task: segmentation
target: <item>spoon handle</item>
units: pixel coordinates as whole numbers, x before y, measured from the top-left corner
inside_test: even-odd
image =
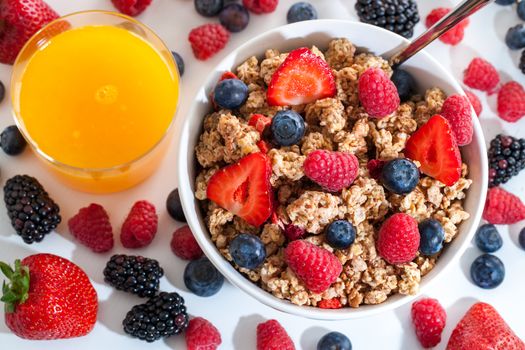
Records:
[[[402,49],[391,57],[390,62],[392,66],[397,66],[403,63],[436,39],[442,35],[448,30],[486,5],[494,0],[465,0],[436,23],[407,46]]]

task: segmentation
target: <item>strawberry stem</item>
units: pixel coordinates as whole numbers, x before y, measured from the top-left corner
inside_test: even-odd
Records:
[[[23,304],[28,298],[29,285],[30,283],[29,268],[22,265],[19,259],[15,260],[14,269],[9,265],[0,261],[0,269],[6,277],[8,282],[4,281],[2,287],[2,296],[0,300],[5,303],[5,313],[11,313],[15,311],[16,305]]]

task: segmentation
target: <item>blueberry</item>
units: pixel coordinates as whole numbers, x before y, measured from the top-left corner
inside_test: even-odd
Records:
[[[411,192],[417,186],[419,179],[419,171],[416,165],[411,160],[400,158],[387,162],[384,166],[381,173],[381,179],[385,188],[394,193],[399,194],[406,194]]]
[[[415,80],[412,75],[408,72],[402,69],[395,69],[391,78],[392,82],[394,83],[396,87],[401,101],[404,102],[410,99],[410,97],[414,94],[415,90]]]
[[[197,12],[201,15],[207,17],[211,17],[215,16],[219,14],[223,7],[223,0],[194,0],[194,5]]]
[[[293,4],[290,8],[287,13],[287,23],[293,23],[297,22],[317,19],[318,15],[316,9],[310,3],[304,2],[300,2]]]
[[[516,1],[514,0],[496,0],[495,3],[501,5],[505,6],[507,5],[511,5]]]
[[[176,52],[172,51],[173,58],[175,59],[179,73],[182,78],[183,75],[185,70],[185,66],[184,61],[180,55]]]
[[[0,146],[6,154],[13,156],[17,155],[23,152],[26,146],[26,141],[19,130],[14,124],[10,126],[6,127],[0,135]]]
[[[242,5],[237,3],[233,3],[226,5],[220,13],[219,18],[220,23],[230,32],[239,32],[243,30],[247,27],[250,18],[249,13],[246,8]]]
[[[257,236],[250,234],[240,234],[231,241],[229,248],[229,251],[234,263],[241,267],[249,269],[255,269],[263,263],[266,257],[266,251],[264,243]]]
[[[478,248],[482,251],[487,253],[491,253],[496,251],[501,248],[502,244],[503,244],[502,239],[496,227],[492,224],[486,224],[479,227],[476,233],[475,242]]]
[[[206,257],[204,257],[197,260],[194,260],[188,263],[184,271],[184,282],[186,287],[195,294],[202,297],[207,297],[216,294],[221,288],[224,282],[224,277]]]
[[[186,220],[185,215],[183,211],[182,206],[180,199],[179,192],[178,188],[175,188],[168,196],[166,202],[166,208],[170,216],[174,219],[181,222],[186,222]]]
[[[525,227],[520,231],[519,236],[519,238],[518,238],[520,246],[525,250]]]
[[[344,220],[336,220],[329,225],[326,232],[326,240],[333,248],[338,249],[345,249],[349,247],[354,243],[356,236],[356,231],[352,224],[348,221]]]
[[[510,28],[509,29],[506,34],[505,41],[507,45],[510,49],[515,50],[520,49],[525,47],[525,25],[521,24],[520,24]]]
[[[491,289],[499,286],[502,282],[505,276],[505,269],[503,264],[501,260],[495,256],[490,254],[483,254],[474,260],[474,262],[472,263],[470,271],[473,282],[478,286],[485,289]]]
[[[519,3],[518,1],[517,10],[518,16],[519,16],[521,20],[525,21],[525,1],[520,1]]]
[[[274,140],[278,145],[285,146],[290,146],[298,143],[303,138],[305,131],[305,123],[302,117],[297,112],[290,110],[283,110],[276,113],[276,115],[272,118],[271,131]]]
[[[0,81],[0,103],[2,102],[5,96],[5,88],[4,84]]]
[[[419,251],[424,255],[430,256],[435,254],[441,251],[443,247],[443,242],[445,237],[445,233],[443,228],[440,222],[434,219],[427,219],[418,224],[418,229],[420,233],[420,244]]]
[[[317,345],[317,350],[352,350],[352,345],[348,337],[343,334],[339,332],[334,331],[326,334],[320,339]]]
[[[242,106],[246,100],[248,95],[248,88],[245,83],[241,80],[237,79],[226,79],[219,82],[216,86],[214,92],[214,100],[217,105],[223,108],[228,109],[236,109]]]

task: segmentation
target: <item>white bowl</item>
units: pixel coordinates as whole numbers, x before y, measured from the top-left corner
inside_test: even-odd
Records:
[[[329,320],[341,320],[368,316],[396,308],[412,300],[415,296],[394,295],[388,298],[384,303],[376,305],[364,305],[357,309],[345,308],[334,310],[295,305],[288,301],[279,299],[253,283],[236,270],[220,253],[211,240],[198,203],[194,196],[196,171],[195,147],[202,129],[203,117],[211,110],[209,95],[223,71],[232,70],[252,55],[263,57],[265,49],[274,48],[284,52],[303,46],[310,47],[314,45],[325,50],[331,38],[346,37],[361,50],[366,50],[386,57],[398,47],[405,45],[408,41],[400,36],[380,28],[361,23],[341,20],[318,20],[296,23],[276,28],[257,36],[236,49],[218,64],[210,74],[209,78],[198,92],[189,113],[185,118],[180,135],[178,159],[178,174],[179,192],[187,221],[204,252],[210,260],[230,282],[264,304],[284,312],[309,318]],[[459,269],[458,259],[471,241],[480,220],[485,200],[487,185],[487,164],[485,142],[478,118],[474,118],[474,137],[471,144],[462,148],[462,154],[470,169],[470,177],[473,181],[465,201],[465,210],[470,213],[471,218],[461,224],[458,236],[447,246],[433,270],[422,279],[420,293],[426,290],[428,286],[444,274],[447,268]],[[419,53],[402,66],[416,77],[420,91],[436,86],[444,90],[447,94],[464,93],[461,87],[449,72],[425,51]]]

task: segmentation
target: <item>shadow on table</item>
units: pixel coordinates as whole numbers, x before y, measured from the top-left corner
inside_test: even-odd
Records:
[[[234,349],[256,349],[256,334],[254,331],[257,327],[258,324],[265,321],[265,318],[258,314],[252,314],[252,315],[241,317],[238,322],[237,326],[234,331],[233,336],[233,341]]]
[[[460,258],[460,266],[463,273],[467,280],[471,283],[473,283],[471,278],[470,271],[471,266],[473,261],[479,256],[483,253],[476,247],[472,246],[468,248],[467,249]]]
[[[305,330],[301,336],[300,341],[300,349],[307,350],[317,350],[317,344],[321,338],[326,334],[330,332],[329,329],[317,326],[309,328]]]
[[[133,306],[146,302],[148,298],[140,298],[134,295],[120,291],[114,290],[107,299],[103,301],[99,301],[98,322],[106,327],[113,332],[122,335],[127,336],[123,330],[122,323],[128,311],[130,311]]]

